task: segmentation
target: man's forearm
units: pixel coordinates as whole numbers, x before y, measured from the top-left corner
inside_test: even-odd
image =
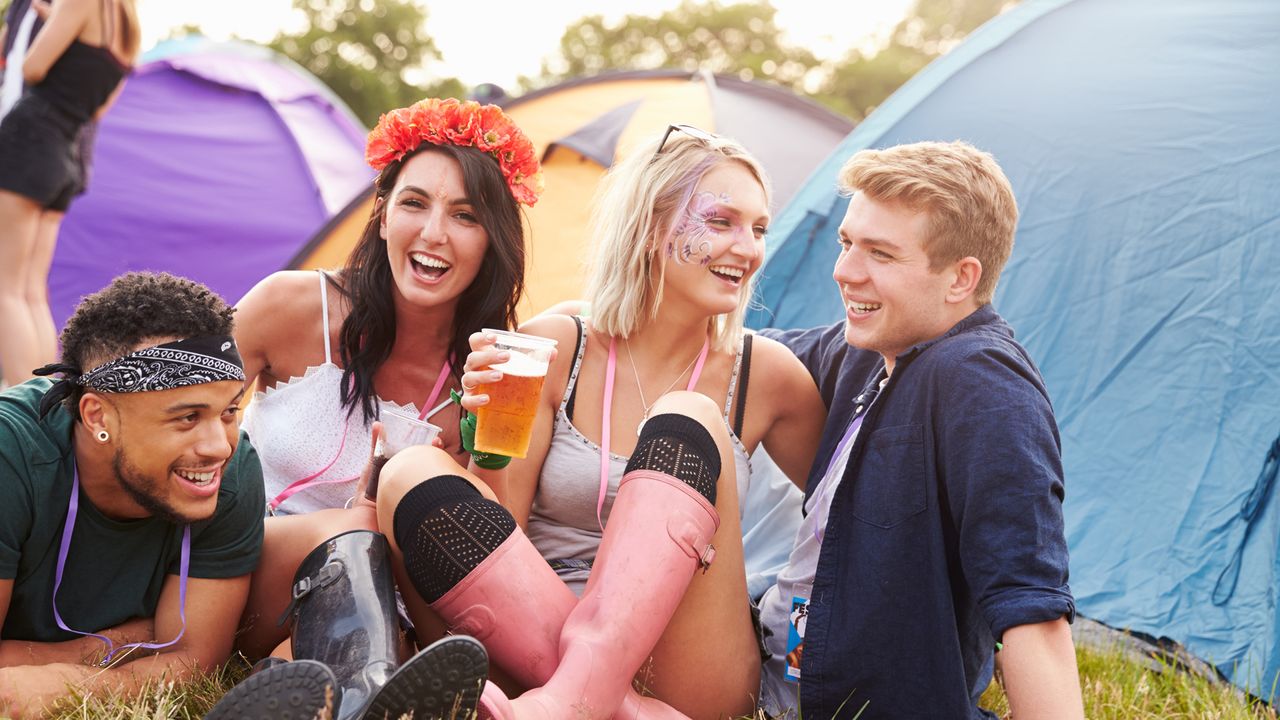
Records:
[[[8,667],[57,663],[87,664],[92,661],[94,653],[100,651],[103,646],[102,641],[92,638],[79,638],[61,642],[43,642],[16,640],[6,640],[0,643],[0,667]]]
[[[54,663],[94,664],[102,657],[107,648],[100,639],[88,636],[60,642],[44,642],[17,640],[0,640],[0,667],[7,667],[31,665],[42,665]],[[149,617],[131,620],[98,633],[107,637],[117,646],[134,642],[154,641],[154,623]]]
[[[1019,720],[1062,719],[1078,720],[1084,717],[1077,666],[1069,626],[1064,618],[1053,621],[1014,627],[1004,633],[1003,648],[997,656],[1012,716]]]
[[[104,669],[73,663],[54,663],[41,665],[0,668],[0,717],[33,718],[42,716],[45,710],[59,700],[76,692],[88,694],[96,691],[129,694],[137,691],[150,681],[162,678],[166,680],[183,680],[203,669],[183,651],[149,656],[133,662]]]

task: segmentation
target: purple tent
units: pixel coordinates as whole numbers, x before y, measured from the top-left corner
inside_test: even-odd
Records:
[[[233,303],[264,276],[284,266],[302,244],[369,183],[373,174],[363,161],[365,130],[345,105],[308,72],[269,50],[241,42],[215,42],[197,37],[163,43],[145,55],[100,127],[88,193],[73,204],[62,228],[50,277],[50,300],[55,321],[60,327],[83,296],[104,287],[114,276],[129,270],[163,270],[204,282]]]

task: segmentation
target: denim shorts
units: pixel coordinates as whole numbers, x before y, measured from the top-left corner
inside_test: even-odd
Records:
[[[66,211],[72,199],[83,192],[85,187],[85,174],[77,138],[84,125],[35,94],[27,92],[0,122],[0,190],[7,190],[29,198],[45,209]]]

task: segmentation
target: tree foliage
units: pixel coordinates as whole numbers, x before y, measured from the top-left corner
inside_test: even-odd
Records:
[[[916,0],[912,10],[894,29],[886,46],[872,53],[851,52],[847,58],[834,66],[815,96],[818,100],[858,121],[866,116],[900,86],[934,59],[948,51],[979,26],[991,18],[1015,4],[1018,0]]]
[[[965,35],[1018,0],[917,0],[908,15],[894,28],[885,47],[864,54],[855,50],[839,61],[820,62],[809,50],[786,44],[769,0],[747,0],[733,4],[685,0],[679,7],[656,16],[629,15],[616,23],[606,23],[601,15],[589,16],[574,23],[563,33],[558,54],[543,62],[539,76],[520,80],[525,90],[573,78],[609,71],[673,68],[691,71],[700,69],[771,81],[806,95],[859,121],[910,77],[959,42]]]
[[[198,24],[192,23],[186,23],[182,25],[170,28],[162,39],[167,40],[181,39],[189,36],[202,35],[203,33],[201,28]]]
[[[776,9],[766,0],[750,0],[733,4],[684,0],[681,5],[656,17],[635,14],[626,16],[619,24],[609,24],[599,15],[585,17],[567,28],[561,39],[559,55],[543,62],[539,77],[521,79],[525,89],[551,84],[565,79],[598,74],[605,71],[671,68],[692,71],[700,69],[768,80],[802,92],[805,76],[820,64],[809,50],[783,45],[775,19]]]
[[[279,33],[268,45],[289,57],[315,75],[348,104],[362,122],[371,126],[386,110],[404,106],[426,96],[463,97],[466,89],[456,78],[432,78],[428,71],[430,63],[441,59],[440,51],[426,30],[426,10],[412,0],[293,0],[293,6],[306,16],[306,29],[296,34]]]

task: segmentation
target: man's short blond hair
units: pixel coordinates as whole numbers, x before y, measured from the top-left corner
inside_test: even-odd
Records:
[[[929,234],[924,241],[924,249],[930,260],[930,269],[936,271],[965,257],[976,257],[982,265],[982,274],[975,292],[975,299],[981,304],[991,302],[1001,272],[1012,251],[1018,211],[1010,182],[992,155],[961,141],[947,142],[921,142],[897,146],[882,150],[864,150],[857,153],[842,167],[839,177],[840,191],[851,195],[860,191],[876,202],[901,205],[913,211],[926,213],[929,219]]]

